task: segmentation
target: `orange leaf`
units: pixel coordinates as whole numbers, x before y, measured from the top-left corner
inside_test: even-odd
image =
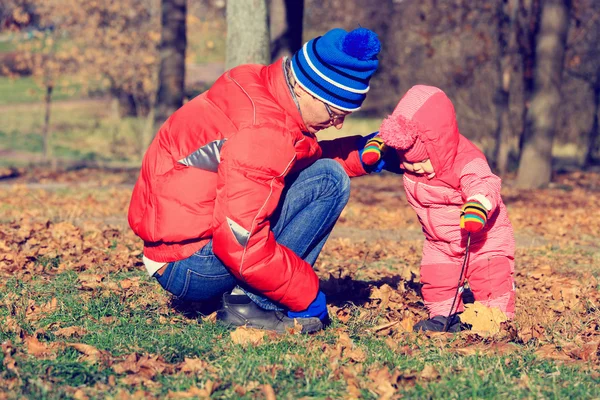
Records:
[[[208,365],[206,361],[196,358],[191,358],[185,357],[183,362],[181,362],[178,366],[181,372],[186,373],[198,373],[203,371],[207,369]]]
[[[472,325],[472,329],[471,330],[483,336],[487,336],[496,334],[500,332],[501,323],[506,321],[507,319],[506,315],[498,308],[490,308],[477,301],[474,304],[465,304],[465,310],[460,317],[462,322]]]
[[[104,356],[104,352],[101,351],[94,347],[93,346],[81,343],[67,343],[66,345],[74,348],[79,352],[84,355],[79,359],[82,361],[93,363],[97,362]]]
[[[26,336],[24,340],[25,345],[28,353],[33,356],[37,358],[46,357],[52,355],[53,351],[58,345],[58,343],[50,344],[52,345],[47,345],[41,342],[34,336]]]
[[[270,384],[265,384],[263,385],[262,386],[262,390],[266,400],[276,400],[276,396],[275,392],[273,388]]]
[[[57,336],[66,337],[68,337],[67,338],[75,336],[79,337],[84,335],[87,334],[87,330],[83,327],[71,326],[72,327],[67,327],[59,329],[53,333]]]
[[[422,379],[429,380],[436,380],[440,377],[440,373],[431,365],[427,364],[418,376]]]
[[[251,328],[243,327],[238,327],[232,332],[230,334],[233,343],[239,344],[243,346],[251,345],[256,346],[263,344],[265,335],[265,331],[260,330]]]

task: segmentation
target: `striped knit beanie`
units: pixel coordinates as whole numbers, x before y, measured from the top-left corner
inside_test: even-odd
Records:
[[[379,134],[385,144],[398,150],[402,159],[409,162],[419,162],[429,158],[425,145],[420,137],[421,130],[417,123],[413,122],[413,117],[417,111],[421,108],[430,97],[438,93],[444,93],[440,89],[432,86],[416,85],[411,88],[403,97],[398,104],[392,114],[387,117],[381,124]]]
[[[300,50],[295,53],[291,60],[292,72],[297,82],[314,97],[338,109],[351,112],[359,110],[369,90],[369,80],[376,70],[379,64],[377,57],[381,46],[376,34],[372,31],[365,28],[358,28],[350,32],[335,27],[324,35],[308,41]]]

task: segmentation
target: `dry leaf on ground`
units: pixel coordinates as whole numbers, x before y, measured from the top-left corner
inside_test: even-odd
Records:
[[[469,324],[472,326],[471,330],[479,334],[487,336],[488,335],[493,335],[499,333],[501,328],[501,323],[507,321],[506,315],[499,308],[490,308],[479,302],[477,300],[472,304],[465,304],[465,311],[461,314],[460,318],[462,322]]]
[[[244,346],[250,345],[255,346],[259,345],[264,343],[264,339],[266,332],[262,330],[244,327],[239,327],[230,333],[231,338],[234,343]]]

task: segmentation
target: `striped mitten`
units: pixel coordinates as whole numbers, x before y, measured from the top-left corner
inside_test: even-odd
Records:
[[[384,141],[378,136],[376,136],[369,140],[368,140],[361,154],[361,159],[364,165],[372,166],[376,164],[382,157],[385,146]]]
[[[465,230],[472,233],[482,230],[485,225],[487,221],[487,211],[483,205],[479,201],[471,200],[466,202],[463,206],[461,210],[460,223],[460,227]]]

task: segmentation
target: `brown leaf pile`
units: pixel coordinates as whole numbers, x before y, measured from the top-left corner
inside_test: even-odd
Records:
[[[600,175],[575,173],[559,177],[554,187],[537,191],[518,191],[506,183],[504,196],[517,237],[518,249],[516,259],[517,317],[506,323],[498,313],[477,303],[468,306],[463,316],[474,329],[454,337],[449,334],[416,334],[411,331],[416,322],[427,317],[419,292],[419,264],[422,250],[420,225],[404,198],[400,178],[388,175],[356,179],[353,183],[353,196],[316,265],[322,289],[327,293],[331,314],[342,323],[334,343],[322,341],[315,335],[315,344],[333,379],[343,379],[347,384],[346,398],[358,398],[365,389],[382,399],[396,398],[399,387],[436,381],[450,372],[429,364],[418,370],[391,370],[385,365],[369,364],[369,353],[352,339],[350,332],[358,327],[362,333],[382,338],[391,351],[411,357],[419,356],[418,346],[400,345],[408,340],[463,355],[484,354],[508,355],[518,352],[524,344],[534,347],[539,358],[598,366],[600,351],[600,297],[596,277],[600,219],[589,216],[600,202]],[[174,322],[195,323],[169,314],[168,296],[148,279],[142,280],[141,243],[127,227],[126,216],[131,187],[111,186],[130,179],[117,175],[103,178],[94,190],[74,185],[67,195],[57,190],[33,188],[21,184],[3,187],[0,195],[0,235],[0,288],[10,276],[26,282],[35,277],[50,281],[58,274],[74,270],[78,275],[77,285],[82,301],[100,295],[117,295],[130,307],[158,307],[161,324],[172,331]],[[167,398],[209,398],[221,385],[217,369],[202,359],[185,357],[181,363],[168,363],[161,355],[133,352],[125,357],[115,357],[110,352],[79,342],[88,332],[83,327],[44,323],[45,318],[61,309],[61,298],[37,301],[28,296],[11,293],[0,301],[9,314],[2,322],[2,330],[13,334],[20,343],[3,342],[3,367],[18,376],[20,357],[54,358],[61,349],[72,348],[80,354],[79,360],[112,369],[121,385],[138,388],[156,388],[158,375],[201,375],[209,379],[202,386],[169,393]],[[230,341],[243,347],[264,345],[278,339],[274,335],[246,328],[238,328],[230,333]],[[244,386],[232,386],[236,394],[276,398],[274,388],[262,382],[250,382]],[[78,172],[63,178],[66,184],[94,181]],[[112,275],[124,271],[141,271],[140,276],[117,280]],[[264,365],[260,371],[276,376],[282,365]],[[20,319],[37,329],[34,335],[25,334],[19,323]],[[74,388],[70,394],[76,398],[86,398],[89,392]],[[153,398],[149,392],[140,389],[130,397]],[[107,384],[98,384],[95,392],[117,384],[113,376]],[[105,317],[100,323],[115,324],[115,317]],[[306,372],[299,368],[294,374],[300,379]],[[523,375],[520,382],[525,385],[528,377]]]

